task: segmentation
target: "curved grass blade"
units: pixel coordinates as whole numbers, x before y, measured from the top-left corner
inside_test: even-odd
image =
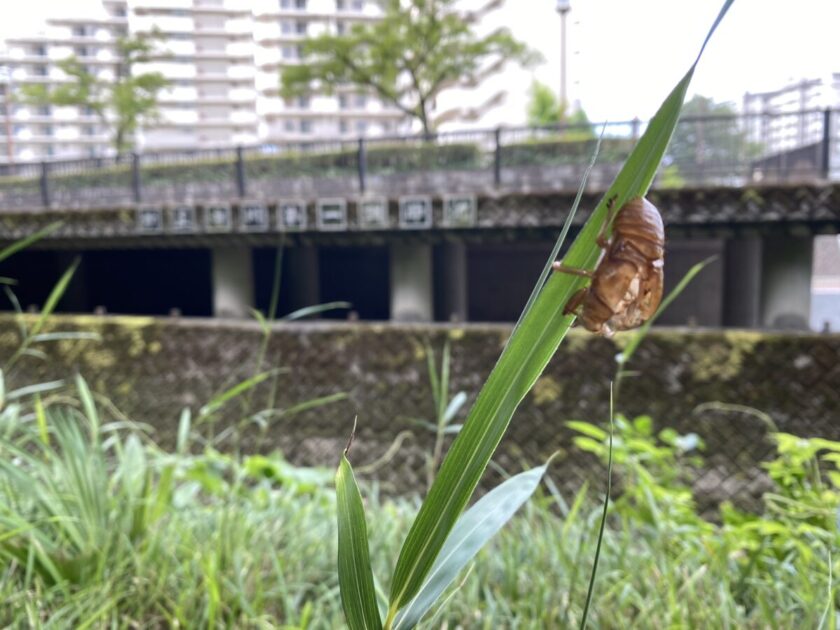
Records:
[[[563,315],[562,307],[584,283],[585,279],[567,275],[554,274],[548,281],[512,335],[501,357],[485,383],[460,433],[453,443],[402,547],[392,581],[388,616],[384,627],[389,628],[399,610],[410,602],[422,586],[435,560],[483,474],[517,407],[541,373],[565,336],[573,320],[573,315]],[[613,183],[577,237],[563,261],[568,266],[592,270],[601,255],[595,239],[608,215],[607,199],[620,206],[629,200],[646,194],[666,149],[679,117],[684,98],[696,66],[696,61],[664,101]],[[704,43],[704,47],[734,0],[726,0]]]
[[[501,529],[536,490],[551,460],[544,465],[521,473],[505,481],[479,500],[459,518],[418,594],[398,615],[394,624],[394,630],[414,628],[437,601],[443,592],[486,543]]]
[[[611,385],[610,400],[610,424],[608,458],[607,481],[607,489],[604,501],[602,516],[600,522],[599,531],[586,599],[581,619],[580,629],[584,630],[586,627],[591,600],[594,589],[596,575],[598,566],[610,499],[612,474],[613,436],[614,400],[613,389]]]
[[[28,236],[23,238],[0,250],[0,261],[4,260],[16,253],[28,247],[34,243],[44,238],[62,226],[63,222],[58,221],[50,224]]]
[[[364,510],[361,496],[353,474],[352,468],[344,451],[335,478],[337,497],[338,541],[338,570],[341,599],[348,627],[352,630],[382,629],[382,625],[377,605],[375,587],[371,568]]]

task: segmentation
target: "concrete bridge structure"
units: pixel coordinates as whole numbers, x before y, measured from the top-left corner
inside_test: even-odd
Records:
[[[278,245],[283,246],[280,313],[336,299],[351,302],[352,317],[370,320],[433,321],[508,321],[516,319],[571,207],[593,142],[541,136],[533,129],[525,140],[508,129],[398,145],[369,143],[289,148],[285,153],[239,149],[22,166],[0,175],[0,241],[9,243],[59,220],[62,226],[34,248],[0,264],[0,275],[19,279],[15,292],[23,308],[42,304],[53,282],[78,254],[82,261],[60,310],[246,317],[254,307],[265,310],[270,301]],[[662,324],[791,328],[808,328],[814,237],[840,233],[840,189],[831,112],[802,112],[797,129],[807,131],[818,120],[817,130],[794,146],[730,151],[727,158],[690,151],[669,155],[649,197],[662,211],[667,230],[666,286],[673,286],[695,261],[716,258],[662,318]],[[579,229],[616,173],[632,145],[632,137],[615,137],[602,147],[603,158],[591,174],[574,226]],[[732,128],[733,120],[687,119],[681,125],[702,125],[707,138]],[[348,317],[346,309],[330,316]]]

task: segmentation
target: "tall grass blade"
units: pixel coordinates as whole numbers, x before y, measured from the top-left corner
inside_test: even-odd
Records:
[[[502,528],[535,491],[547,469],[550,461],[544,465],[518,474],[498,486],[478,501],[460,517],[423,585],[413,600],[399,613],[393,626],[394,630],[414,628],[435,603],[449,585],[487,542]]]
[[[613,443],[614,401],[613,391],[611,386],[610,399],[610,424],[608,458],[607,481],[607,487],[599,529],[592,569],[584,607],[581,619],[580,629],[584,630],[587,624],[588,614],[594,589],[595,582],[607,517],[611,492],[612,468]]]
[[[69,268],[65,272],[53,288],[48,297],[41,311],[39,318],[33,326],[30,334],[35,337],[41,331],[47,320],[54,310],[63,296],[80,262],[81,258],[76,258]]]
[[[382,626],[376,599],[376,594],[370,560],[364,509],[361,496],[345,451],[342,457],[335,478],[337,497],[338,539],[338,569],[341,600],[349,630],[380,630]]]
[[[285,321],[292,321],[301,319],[332,310],[343,309],[348,309],[352,307],[351,303],[344,301],[338,301],[305,307],[294,311],[280,318]]]
[[[276,371],[270,370],[255,375],[222,392],[213,398],[200,409],[199,414],[200,418],[205,418],[211,415],[217,411],[228,402],[255,387],[264,381]]]
[[[11,244],[0,251],[0,263],[14,254],[26,248],[59,229],[63,223],[59,221],[50,224],[30,235]]]
[[[498,362],[485,383],[460,433],[453,443],[402,547],[392,581],[387,627],[398,611],[410,602],[422,586],[436,558],[484,472],[517,407],[541,373],[563,339],[573,320],[573,315],[563,315],[563,306],[586,280],[566,274],[554,274],[547,282],[513,333]],[[564,262],[568,266],[592,270],[601,255],[595,238],[608,216],[607,200],[613,200],[619,207],[629,200],[646,194],[666,149],[677,122],[686,92],[696,65],[696,61],[665,100],[614,181],[570,248]],[[706,39],[710,37],[733,1],[727,0]]]
[[[640,344],[644,339],[648,333],[652,325],[656,320],[684,290],[699,272],[707,265],[713,261],[716,257],[711,257],[692,266],[679,282],[675,288],[669,293],[661,303],[654,315],[639,328],[624,348],[618,359],[620,364],[626,364],[630,359]]]

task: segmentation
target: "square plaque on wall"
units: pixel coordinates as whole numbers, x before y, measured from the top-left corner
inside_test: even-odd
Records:
[[[231,206],[224,204],[207,205],[204,209],[204,218],[206,230],[210,232],[228,232],[232,230],[232,215]]]
[[[345,199],[337,198],[330,198],[328,199],[319,199],[316,204],[318,228],[321,230],[347,230],[347,203]]]
[[[445,227],[463,228],[476,226],[477,207],[476,197],[473,195],[444,195],[443,219]]]
[[[400,228],[407,229],[427,229],[432,227],[433,218],[432,215],[432,204],[431,197],[427,196],[406,196],[399,199],[399,222]]]
[[[194,232],[196,229],[196,210],[194,206],[188,205],[181,205],[170,208],[169,213],[169,225],[171,230],[177,232]]]
[[[151,233],[162,232],[164,223],[163,209],[159,207],[144,206],[137,209],[137,229],[142,232]]]
[[[391,227],[388,204],[387,198],[364,198],[357,201],[357,220],[360,228],[369,230],[378,229],[386,229]]]
[[[259,203],[246,203],[239,205],[239,222],[240,228],[244,231],[266,231],[269,227],[269,209],[265,204]]]
[[[278,203],[278,215],[277,219],[279,229],[284,230],[304,230],[307,226],[307,222],[306,203],[299,200],[287,200]]]

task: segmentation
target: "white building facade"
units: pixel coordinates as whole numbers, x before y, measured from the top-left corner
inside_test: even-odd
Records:
[[[40,34],[7,39],[0,61],[0,114],[4,119],[0,132],[0,163],[108,155],[112,153],[109,131],[92,111],[76,107],[32,106],[14,98],[21,85],[38,83],[52,85],[67,80],[57,63],[73,54],[102,80],[111,80],[117,75],[117,40],[123,36],[160,31],[159,55],[136,71],[159,71],[171,82],[160,94],[159,117],[137,133],[137,147],[143,151],[176,148],[200,148],[322,140],[331,141],[405,133],[411,126],[402,113],[367,94],[350,89],[332,94],[314,94],[306,98],[282,99],[279,92],[281,69],[302,62],[302,41],[325,32],[341,33],[355,23],[377,20],[377,4],[363,0],[102,0],[98,16],[49,17]]]

